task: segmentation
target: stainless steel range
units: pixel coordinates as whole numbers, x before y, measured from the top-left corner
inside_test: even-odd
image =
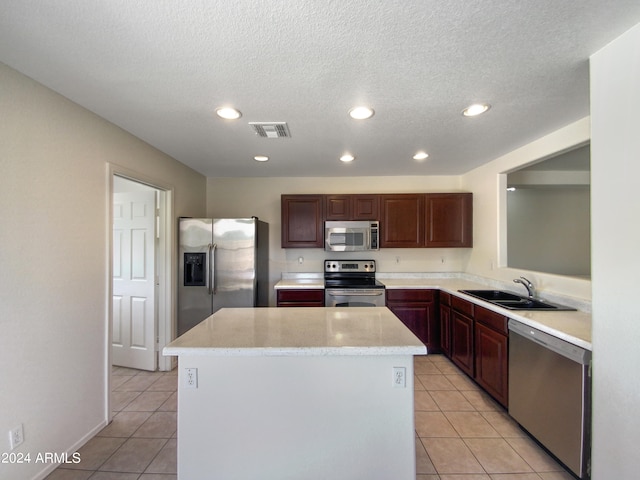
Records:
[[[385,307],[385,286],[375,279],[376,265],[375,260],[325,260],[324,267],[325,291],[325,306],[348,307]]]

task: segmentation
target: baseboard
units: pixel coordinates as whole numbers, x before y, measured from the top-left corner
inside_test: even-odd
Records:
[[[108,422],[107,421],[103,421],[96,426],[66,451],[69,458],[90,440],[96,436],[103,428],[107,426]],[[35,475],[32,480],[43,480],[56,469],[62,464],[50,463],[40,472]]]

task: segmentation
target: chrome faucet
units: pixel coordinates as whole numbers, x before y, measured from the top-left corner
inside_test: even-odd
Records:
[[[516,283],[522,284],[527,290],[528,294],[529,299],[534,299],[535,295],[535,288],[531,282],[531,281],[526,278],[522,276],[521,277],[513,280],[515,284]]]

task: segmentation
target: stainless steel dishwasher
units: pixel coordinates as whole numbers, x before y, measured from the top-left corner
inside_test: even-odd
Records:
[[[590,368],[591,352],[583,349],[558,338],[513,320],[509,320],[509,414],[540,443],[576,475],[582,479],[589,479],[591,429],[591,387]]]

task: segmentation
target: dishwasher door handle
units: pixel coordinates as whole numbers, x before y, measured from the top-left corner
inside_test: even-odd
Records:
[[[591,358],[591,351],[584,349],[559,338],[509,318],[508,327],[510,334],[517,334],[541,346],[567,358],[582,365],[589,365]]]

